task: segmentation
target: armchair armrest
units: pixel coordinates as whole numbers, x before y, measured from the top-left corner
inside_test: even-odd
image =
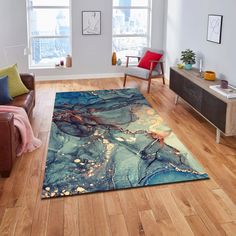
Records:
[[[160,64],[160,60],[150,60],[151,64],[150,65],[150,70],[152,71],[154,68],[154,63],[156,63],[156,66],[159,62]]]
[[[129,63],[129,58],[137,58],[139,63],[139,60],[140,62],[141,56],[128,55],[127,57],[126,55],[127,60],[126,63],[126,67],[128,67]]]
[[[20,76],[22,81],[26,87],[30,90],[35,90],[35,76],[34,74],[26,73],[21,73]]]
[[[129,58],[136,58],[140,60],[141,56],[140,56],[129,55],[125,57]]]
[[[163,66],[164,62],[161,60],[150,60],[151,63],[150,68],[151,74],[154,68],[153,64],[154,66],[154,63],[160,64],[162,74],[164,75],[164,64]]]

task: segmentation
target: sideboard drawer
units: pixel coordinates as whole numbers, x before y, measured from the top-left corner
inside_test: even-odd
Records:
[[[182,95],[181,97],[185,100],[197,110],[200,112],[201,112],[202,98],[202,92],[203,92],[201,88],[195,84],[193,83],[189,80],[183,77],[184,82],[183,83]]]
[[[182,90],[183,82],[183,77],[179,74],[173,70],[171,68],[170,73],[170,83],[169,85],[171,90],[172,90],[180,96],[182,96],[182,92],[183,88]]]
[[[207,91],[203,91],[202,108],[202,112],[201,110],[202,115],[208,119],[211,122],[218,128],[223,132],[225,132],[226,122],[226,116],[227,104],[223,102],[223,101],[212,95],[208,92]]]

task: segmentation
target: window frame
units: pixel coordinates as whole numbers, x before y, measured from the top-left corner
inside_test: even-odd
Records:
[[[43,64],[33,65],[32,60],[32,45],[33,39],[69,39],[70,47],[71,51],[70,54],[72,57],[72,4],[71,0],[68,0],[69,4],[69,6],[58,6],[52,5],[48,6],[42,5],[44,6],[30,6],[30,4],[31,0],[26,0],[27,16],[27,40],[28,46],[27,50],[28,58],[28,65],[29,69],[42,69],[55,68],[55,63],[53,64]],[[68,9],[69,11],[69,26],[70,30],[69,31],[69,35],[62,35],[46,36],[48,35],[32,36],[31,33],[31,23],[30,16],[32,7],[34,9]]]
[[[152,0],[148,0],[148,6],[114,6],[114,0],[113,0],[112,11],[112,21],[113,19],[113,14],[115,9],[121,10],[130,9],[132,10],[133,9],[147,10],[148,13],[147,18],[147,34],[113,34],[113,29],[112,32],[112,45],[113,45],[113,39],[116,38],[136,37],[146,38],[147,43],[146,47],[150,47],[151,43],[151,28],[152,20],[151,22],[152,14]],[[113,47],[113,46],[112,46],[112,50],[114,50]],[[122,62],[124,63],[123,60]]]

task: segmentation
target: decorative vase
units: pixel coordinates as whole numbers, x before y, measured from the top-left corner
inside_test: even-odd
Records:
[[[121,59],[118,59],[117,61],[117,65],[120,66],[121,66],[122,62]]]
[[[184,67],[186,70],[191,70],[192,68],[192,64],[185,64]]]
[[[69,55],[67,55],[66,60],[66,67],[72,67],[72,57]]]
[[[112,65],[116,65],[117,61],[117,59],[116,52],[113,52],[112,57]]]

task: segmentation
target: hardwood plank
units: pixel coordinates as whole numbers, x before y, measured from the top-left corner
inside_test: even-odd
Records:
[[[4,207],[0,207],[0,224],[1,226],[2,219],[4,215],[5,211],[6,208]]]
[[[72,198],[68,197],[64,199],[64,236],[79,236],[79,230],[78,213],[78,202],[77,198]]]
[[[109,224],[109,217],[108,217],[106,209],[104,200],[103,193],[99,193],[97,194],[91,195],[92,199],[93,213],[95,229],[95,232],[97,236],[107,236],[111,234]]]
[[[20,235],[29,236],[31,235],[32,219],[32,211],[30,211],[27,207],[23,207],[21,211],[20,212],[20,216],[15,228],[15,234],[13,235]]]
[[[189,215],[191,216],[186,216],[186,220],[187,220],[194,234],[194,235],[209,236],[210,234],[210,233],[203,222],[202,221],[199,217],[200,216],[194,215]]]
[[[231,216],[218,202],[213,193],[209,190],[205,188],[204,183],[205,182],[195,182],[191,187],[192,193],[194,193],[194,195],[201,204],[203,206],[204,206],[207,211],[208,212],[213,216],[216,221],[220,223],[231,222],[232,220]]]
[[[113,191],[115,192],[106,192],[108,193],[104,194],[104,198],[107,210],[109,216],[115,215],[119,215],[122,214],[122,211],[119,197],[117,192]]]
[[[28,161],[27,160],[25,160],[29,158],[24,158],[25,155],[22,155],[24,156],[18,158],[16,161],[11,173],[11,178],[6,178],[4,182],[3,187],[2,194],[0,198],[0,206],[3,207],[9,208],[14,206],[16,204],[17,200],[22,192],[24,187],[22,185],[26,184],[25,183],[25,181],[21,181],[20,177],[19,179],[20,174],[22,174],[22,180],[24,180],[27,173],[25,171]],[[16,185],[17,184],[21,185],[20,186],[20,187]]]
[[[220,185],[215,181],[214,177],[210,177],[210,180],[206,181],[205,184],[207,188],[211,190],[218,189],[220,188]],[[206,172],[208,173],[209,172],[207,167]]]
[[[158,190],[154,191],[154,188],[145,188],[145,190],[144,190],[147,196],[147,198],[155,216],[156,220],[159,221],[163,220],[170,219],[170,217],[167,210],[159,193],[158,194]]]
[[[144,235],[144,230],[138,213],[138,209],[134,201],[133,193],[132,190],[123,190],[118,192],[121,204],[122,211],[124,216],[126,220],[127,227],[129,235],[134,236],[140,235]]]
[[[215,218],[211,213],[211,212],[205,204],[205,203],[200,200],[201,199],[199,195],[195,192],[196,187],[192,188],[192,186],[189,186],[187,191],[186,189],[186,191],[190,199],[191,204],[196,212],[198,216],[199,216],[206,226],[209,232],[211,232],[211,234],[218,235],[222,235],[223,233],[222,229],[220,225]],[[210,202],[206,202],[207,205]]]
[[[142,222],[143,227],[145,235],[155,236],[156,235],[165,235],[164,232],[162,233],[159,228],[154,215],[152,211],[151,210],[148,210],[144,211],[140,211],[139,213],[141,222]]]
[[[110,215],[109,217],[111,232],[113,236],[121,236],[119,235],[125,236],[129,236],[125,220],[124,216],[121,214],[117,215]]]
[[[157,191],[159,192],[163,202],[174,225],[178,233],[182,235],[186,235],[191,236],[189,235],[194,235],[190,227],[185,218],[177,206],[173,197],[172,196],[170,191],[168,190],[163,189]]]
[[[146,196],[144,188],[139,188],[135,190],[134,198],[135,202],[138,209],[138,211],[143,211],[152,209],[151,208],[149,202]]]
[[[40,181],[43,177],[41,170],[42,162],[42,156],[45,156],[45,151],[47,146],[48,134],[49,133],[41,133],[37,136],[39,136],[39,138],[42,142],[42,146],[38,149],[33,152],[30,156],[31,160],[32,161],[28,163],[29,172],[27,177],[27,181],[25,181],[25,186],[24,190],[17,201],[15,205],[16,206],[26,206],[28,207],[31,214],[33,214],[34,208],[38,197],[40,196],[37,194],[41,192],[41,183]]]
[[[32,224],[31,235],[34,236],[45,236],[47,231],[47,227],[49,219],[49,212],[50,200],[42,200],[39,198],[38,198],[34,212],[33,220]]]
[[[64,225],[64,199],[60,198],[54,200],[53,201],[49,200],[50,201],[49,212],[48,224],[47,229],[47,234],[45,234],[49,236],[53,235],[57,235],[58,236],[63,235],[64,231],[63,229]]]
[[[213,195],[214,193],[218,201],[225,210],[230,216],[230,220],[236,220],[236,206],[225,192],[221,189],[214,189],[213,191],[212,189]]]
[[[93,216],[94,213],[93,212],[92,200],[91,195],[85,195],[83,196],[81,195],[78,200],[79,206],[79,215],[78,213],[79,221],[79,229],[80,235],[85,236],[91,236],[96,235],[95,230],[95,220]]]
[[[43,148],[47,146],[47,133],[40,133],[39,136],[43,143],[42,147],[35,151],[33,156],[32,157],[31,165],[29,167],[30,171],[26,182],[26,186],[23,193],[18,200],[16,204],[16,206],[24,206],[24,209],[16,227],[16,235],[30,235],[31,233],[33,221],[34,213],[34,211],[37,205],[37,201],[41,201],[40,197],[41,189],[42,191],[41,185],[41,181],[39,180],[43,178],[43,175],[41,175],[42,156],[45,156],[45,148]]]
[[[236,222],[228,222],[230,223],[222,224],[222,228],[223,228],[227,236],[235,236],[236,228]]]
[[[3,236],[14,235],[15,231],[15,228],[18,220],[20,216],[20,211],[21,213],[22,209],[23,208],[17,207],[13,208],[7,208],[5,211],[0,227],[0,235]]]
[[[174,226],[172,221],[170,220],[172,219],[162,219],[164,220],[157,221],[157,224],[160,231],[163,232],[163,235],[174,236],[179,235],[176,230],[175,226]]]
[[[171,193],[174,198],[175,201],[178,207],[181,211],[184,216],[187,216],[196,215],[196,213],[190,202],[188,198],[188,196],[185,191],[181,190],[177,189],[179,190],[172,190]]]

